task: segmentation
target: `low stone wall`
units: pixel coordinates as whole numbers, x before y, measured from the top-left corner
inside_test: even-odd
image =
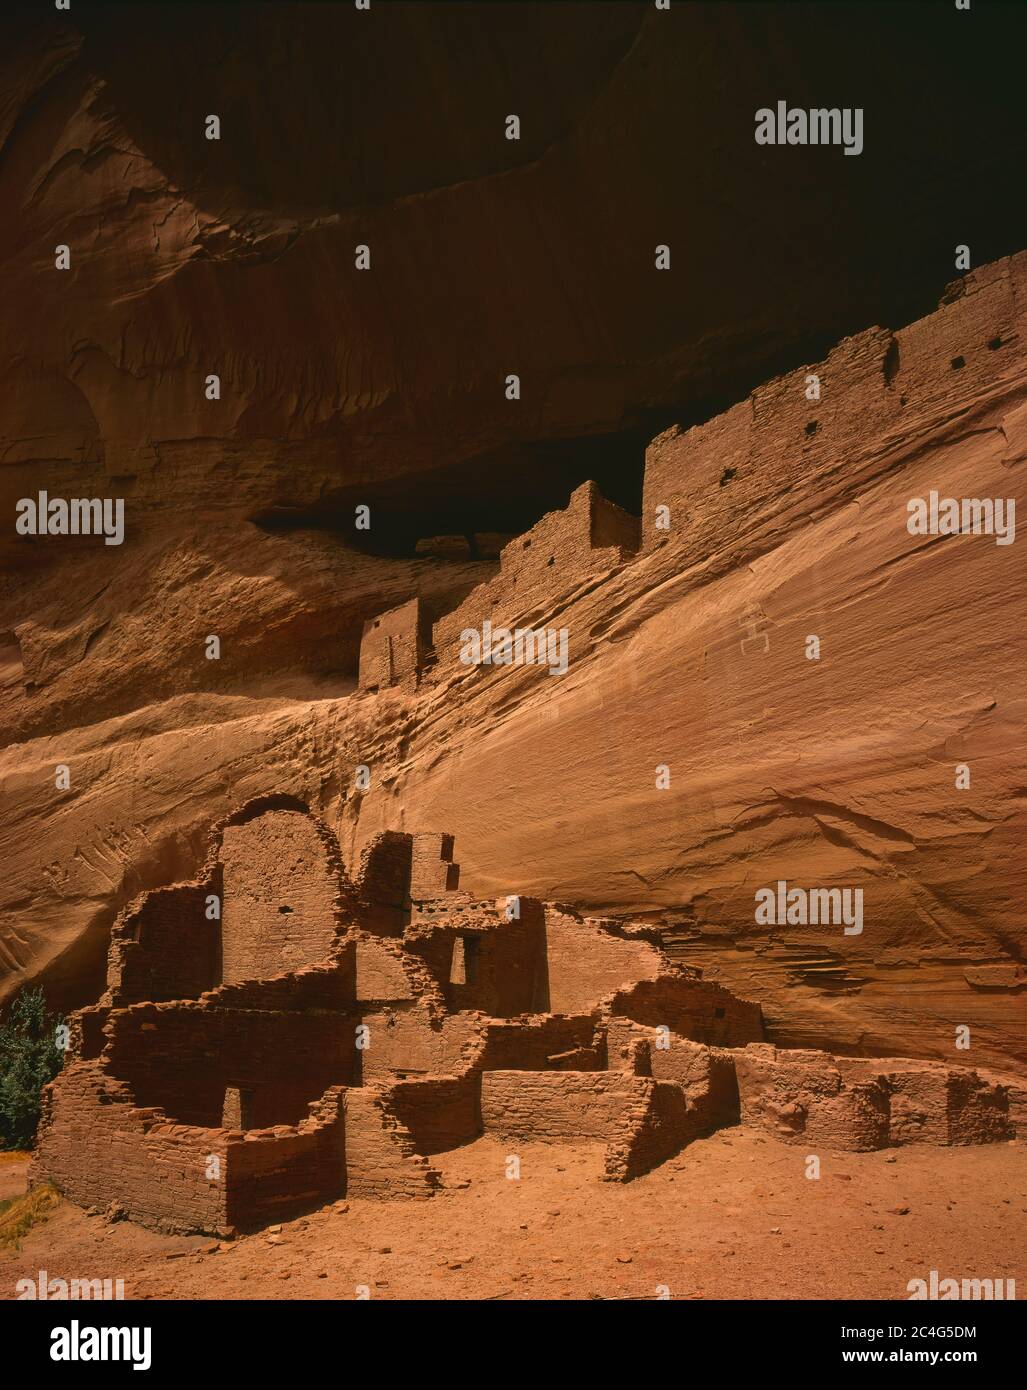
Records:
[[[910,1143],[963,1144],[994,1142],[1013,1137],[1008,1094],[1003,1086],[983,1079],[973,1071],[937,1064],[896,1059],[837,1059],[823,1052],[802,1050],[786,1051],[760,1044],[733,1053],[738,1081],[742,1122],[760,1126],[783,1140],[823,1143],[839,1149],[860,1151]]]

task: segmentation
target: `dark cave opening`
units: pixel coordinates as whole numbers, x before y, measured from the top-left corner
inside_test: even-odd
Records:
[[[430,472],[349,486],[325,496],[312,506],[274,506],[252,516],[253,523],[270,533],[315,530],[334,534],[354,548],[377,556],[462,559],[496,559],[501,544],[531,528],[544,514],[565,507],[572,492],[583,482],[594,480],[605,497],[633,515],[640,516],[646,446],[670,420],[661,418],[613,433],[574,438],[515,442]],[[357,530],[356,508],[370,507],[370,529]],[[418,551],[418,543],[444,537],[449,543]]]

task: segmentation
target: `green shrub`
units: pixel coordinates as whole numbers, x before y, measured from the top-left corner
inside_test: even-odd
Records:
[[[32,1146],[40,1114],[40,1094],[42,1087],[56,1076],[63,1062],[63,1053],[57,1042],[58,1017],[48,1015],[42,989],[22,991],[15,999],[6,1018],[0,1021],[0,1149],[26,1149]]]

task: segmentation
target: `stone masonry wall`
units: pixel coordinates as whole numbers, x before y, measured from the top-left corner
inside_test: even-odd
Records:
[[[951,1144],[994,1142],[1013,1137],[1006,1087],[984,1080],[971,1070],[897,1059],[839,1059],[814,1050],[780,1050],[768,1045],[755,1045],[734,1053],[743,1123],[759,1125],[780,1138],[797,1142],[821,1142],[842,1149],[869,1150],[911,1142]]]
[[[217,983],[220,972],[220,927],[217,920],[208,920],[206,909],[207,895],[219,892],[212,884],[183,884],[144,893],[121,914],[112,929],[108,960],[107,986],[114,1004],[194,998]]]
[[[738,516],[771,518],[789,504],[788,495],[801,481],[816,478],[821,505],[827,506],[841,464],[850,469],[868,447],[880,455],[881,440],[893,436],[898,447],[933,415],[952,417],[971,394],[1000,379],[1018,350],[1017,319],[1027,304],[1027,252],[973,270],[955,284],[948,300],[934,313],[894,333],[876,326],[840,342],[823,362],[806,366],[766,383],[725,413],[687,431],[674,427],[652,441],[646,455],[642,527],[644,552],[669,541],[683,549],[683,565],[702,562],[735,532]],[[657,529],[658,507],[670,507],[671,530]],[[819,377],[820,400],[807,399],[807,376]]]
[[[459,879],[459,865],[453,862],[454,837],[448,834],[427,831],[415,833],[412,838],[412,858],[409,885],[409,897],[417,901],[436,898],[457,890]]]
[[[348,1196],[378,1199],[405,1198],[422,1199],[431,1197],[441,1183],[440,1175],[430,1166],[426,1157],[418,1153],[412,1136],[393,1109],[387,1088],[380,1086],[366,1086],[347,1090],[345,1098],[346,1167],[346,1190]]]
[[[207,1179],[207,1160],[212,1155],[226,1169],[228,1144],[226,1136],[164,1122],[164,1116],[136,1105],[128,1085],[110,1079],[96,1060],[71,1064],[43,1092],[42,1116],[30,1177],[32,1184],[47,1178],[77,1204],[106,1209],[113,1199],[132,1219],[160,1229],[222,1232],[229,1224],[225,1184]]]
[[[505,1139],[518,1139],[529,1142],[554,1142],[610,1139],[618,1134],[627,1108],[640,1097],[648,1096],[650,1084],[646,1079],[618,1072],[527,1071],[484,1071],[481,1081],[481,1109],[484,1131]]]
[[[292,810],[271,810],[239,824],[225,826],[220,853],[223,866],[222,949],[223,979],[228,982],[269,977],[327,957],[337,932],[335,906],[339,885],[321,837],[312,819]]]
[[[476,1138],[481,1132],[482,1126],[480,1109],[480,1078],[475,1072],[462,1076],[443,1076],[399,1081],[392,1084],[389,1092],[394,1113],[408,1130],[419,1153],[430,1154],[450,1149]]]
[[[638,520],[603,498],[594,482],[585,482],[573,492],[566,509],[545,514],[535,526],[503,547],[499,575],[474,589],[458,607],[434,624],[433,639],[440,671],[458,659],[461,630],[480,629],[487,618],[495,625],[532,626],[534,617],[586,581],[607,572],[631,557],[638,545]]]
[[[761,1042],[764,1034],[761,1011],[758,1005],[741,999],[716,984],[674,972],[667,972],[654,979],[643,979],[635,986],[618,991],[603,1003],[603,1014],[616,1014],[652,1027],[667,1027],[682,1037],[697,1042],[724,1047],[742,1047],[751,1042]]]
[[[410,906],[413,836],[402,832],[386,831],[375,835],[362,850],[357,878],[361,926],[366,929],[391,935],[401,935]]]
[[[654,978],[668,967],[660,950],[648,941],[606,929],[599,923],[547,904],[545,911],[545,946],[548,983],[538,1007],[549,1012],[571,1014],[589,1012],[603,998],[619,988],[640,979]]]
[[[360,645],[358,687],[361,691],[372,693],[396,686],[411,693],[416,687],[430,648],[430,620],[423,611],[419,599],[414,598],[365,622]]]
[[[210,1127],[221,1125],[227,1087],[245,1090],[251,1098],[252,1127],[296,1123],[306,1115],[308,1106],[333,1084],[349,1083],[354,1071],[356,1019],[332,1012],[293,1013],[211,1008],[196,1004],[139,1005],[112,1012],[107,1031],[109,1040],[104,1059],[112,1074],[127,1082],[139,1106],[159,1106],[176,1122]]]

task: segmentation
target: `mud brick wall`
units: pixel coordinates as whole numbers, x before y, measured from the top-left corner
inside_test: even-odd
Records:
[[[419,1003],[412,1006],[398,1006],[362,1015],[360,1021],[369,1028],[369,1046],[357,1052],[357,1080],[365,1083],[378,1080],[391,1081],[402,1074],[448,1074],[467,1066],[467,1049],[480,1031],[480,1021],[466,1015],[437,1018]]]
[[[136,1106],[128,1087],[107,1077],[98,1061],[71,1063],[43,1093],[43,1113],[30,1177],[33,1184],[48,1178],[76,1203],[105,1210],[114,1199],[131,1219],[165,1230],[223,1233],[229,1226],[225,1182],[211,1182],[207,1176],[208,1158],[216,1155],[225,1174],[228,1146],[227,1136],[221,1132],[167,1124],[162,1113]]]
[[[412,870],[413,836],[402,832],[386,831],[375,835],[362,850],[357,878],[361,925],[367,929],[394,935],[401,934],[409,911]]]
[[[770,381],[723,414],[689,430],[670,429],[653,441],[646,454],[643,512],[643,548],[647,551],[668,541],[682,548],[684,565],[701,562],[732,540],[739,514],[762,518],[768,527],[793,506],[808,506],[809,483],[815,484],[821,508],[831,500],[834,488],[859,482],[849,467],[847,484],[839,484],[834,475],[870,450],[880,451],[882,436],[891,436],[899,448],[938,415],[959,413],[968,397],[998,383],[1023,361],[1024,347],[1018,329],[1027,308],[1027,254],[1020,253],[967,274],[954,285],[950,300],[930,315],[894,333],[877,326],[843,341],[824,360]],[[657,507],[671,507],[672,530],[656,530]],[[806,399],[807,378],[812,373],[820,378],[821,400]],[[759,549],[759,528],[752,542]]]
[[[276,1133],[247,1134],[244,1139],[232,1139],[228,1147],[226,1178],[228,1216],[232,1225],[242,1228],[263,1225],[333,1199],[345,1192],[345,1154],[343,1104],[343,1088],[332,1088],[311,1110],[316,1113],[291,1133],[280,1127]]]
[[[866,1151],[883,1147],[888,1143],[889,1099],[887,1086],[879,1076],[846,1083],[832,1056],[817,1051],[795,1050],[780,1055],[772,1046],[749,1046],[734,1054],[743,1123],[759,1125],[782,1139],[822,1144],[843,1150]]]
[[[596,1023],[590,1015],[573,1017],[555,1016],[508,1023],[490,1018],[486,1026],[485,1044],[477,1065],[486,1070],[514,1070],[543,1071],[554,1067],[552,1059],[568,1053],[577,1053],[580,1059],[579,1064],[567,1069],[583,1071],[605,1069],[605,1049],[600,1040],[596,1046]],[[584,1060],[590,1054],[592,1066]]]
[[[892,1146],[911,1143],[956,1144],[976,1144],[999,1141],[1012,1137],[1008,1097],[1005,1088],[979,1076],[973,1071],[899,1059],[842,1059],[834,1060],[847,1086],[855,1082],[881,1080],[889,1095],[888,1141]]]
[[[450,1149],[476,1138],[482,1131],[480,1104],[480,1077],[472,1072],[464,1076],[446,1076],[396,1082],[389,1087],[389,1095],[394,1113],[410,1133],[417,1151],[426,1155]]]
[[[552,907],[546,907],[544,915],[546,978],[539,991],[542,996],[535,1004],[537,1009],[554,1013],[575,1014],[591,1011],[605,997],[636,980],[654,978],[667,968],[665,959],[657,948],[645,940],[616,934],[591,921]]]
[[[534,625],[533,610],[546,607],[587,580],[602,575],[632,556],[638,545],[638,521],[602,497],[594,481],[581,484],[571,495],[566,509],[545,514],[534,527],[505,546],[500,555],[500,574],[473,590],[464,602],[433,625],[433,639],[440,666],[459,660],[460,634],[464,629],[480,630],[486,618],[495,626],[502,625]]]
[[[434,904],[425,905],[405,934],[404,944],[423,961],[441,986],[447,1006],[453,1010],[477,1010],[501,1018],[537,1011],[540,984],[545,976],[543,908],[536,899],[519,898],[519,917],[509,920],[491,904],[439,904],[437,915],[433,915]]]
[[[459,865],[453,862],[454,836],[439,832],[418,832],[413,835],[409,896],[418,901],[439,897],[457,889],[459,880]]]
[[[416,598],[383,613],[364,624],[360,646],[358,680],[358,689],[372,693],[395,686],[411,691],[415,689],[431,644],[431,621],[421,607],[420,601]]]
[[[226,1091],[231,1086],[251,1093],[253,1127],[294,1123],[306,1116],[309,1104],[333,1084],[348,1084],[354,1071],[356,1019],[335,1013],[280,1013],[166,1004],[149,1006],[141,1005],[112,1013],[105,1059],[112,1074],[129,1083],[138,1105],[162,1107],[173,1120],[194,1125],[220,1127]]]
[[[229,824],[224,829],[220,852],[223,867],[222,964],[224,982],[268,978],[326,958],[336,936],[336,900],[339,890],[338,877],[314,820],[294,810],[272,810],[239,824]]]
[[[255,980],[220,986],[201,995],[201,1002],[206,1005],[226,1008],[273,1011],[300,1011],[308,1009],[351,1012],[355,997],[355,941],[348,940],[333,948],[332,960],[328,963],[305,967],[297,971],[267,981]]]
[[[387,1090],[375,1085],[346,1090],[345,1097],[346,1191],[348,1196],[376,1199],[422,1199],[430,1197],[441,1184],[441,1175],[430,1166],[426,1157],[417,1152],[413,1138],[392,1107]]]
[[[198,997],[201,992],[212,987],[219,978],[220,923],[206,917],[206,897],[219,891],[211,885],[187,884],[147,892],[122,913],[112,929],[108,958],[107,986],[114,1003],[120,1004],[146,1000],[158,1001]]]
[[[604,1181],[626,1181],[646,1173],[679,1151],[684,1144],[701,1132],[695,1116],[690,1111],[685,1097],[679,1085],[648,1080],[626,1111],[616,1133],[611,1139],[604,1161]]]
[[[641,1038],[645,1045],[643,1074],[679,1086],[687,1103],[690,1137],[739,1122],[740,1110],[737,1081],[732,1053],[693,1042],[672,1032],[668,1037],[659,1035],[658,1031],[622,1018],[612,1017],[607,1021],[607,1047],[610,1069],[633,1070],[634,1048]]]
[[[584,1140],[609,1140],[621,1135],[632,1107],[645,1103],[654,1083],[647,1079],[618,1072],[524,1071],[485,1071],[481,1078],[481,1113],[484,1130],[502,1138],[544,1142]]]
[[[653,1027],[665,1027],[685,1038],[710,1045],[724,1047],[743,1047],[749,1043],[762,1041],[764,1033],[760,1006],[738,998],[718,985],[669,972],[654,979],[646,979],[630,989],[620,990],[604,1003],[604,1012],[616,1014]]]

